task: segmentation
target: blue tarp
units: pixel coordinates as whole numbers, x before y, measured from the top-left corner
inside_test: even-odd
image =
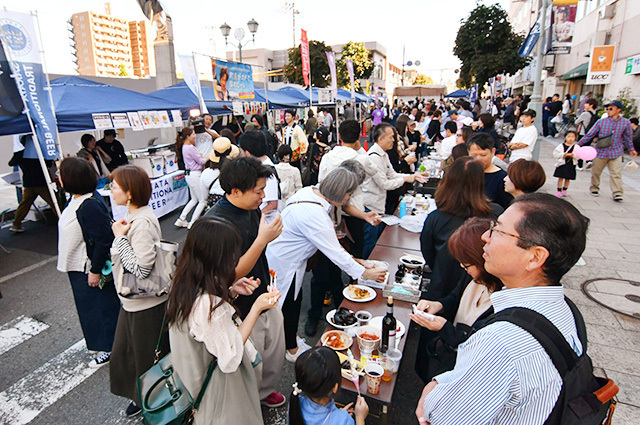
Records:
[[[171,101],[179,103],[186,109],[199,108],[199,103],[198,98],[189,88],[185,82],[149,93],[149,96],[166,101]],[[206,105],[211,115],[220,115],[229,114],[232,110],[232,103],[229,101],[216,101],[214,91],[212,87],[205,86],[201,86],[202,95]]]
[[[457,90],[444,96],[446,98],[462,98],[466,97],[467,99],[470,95],[470,92],[466,90],[460,89]]]
[[[268,90],[266,94],[268,95],[268,109],[282,109],[306,107],[309,105],[309,98],[303,99],[298,96],[293,96],[287,93],[280,91]],[[265,95],[265,88],[254,87],[255,97],[254,101],[259,102],[266,102],[267,98]]]
[[[308,106],[309,95],[309,91],[305,90],[295,87],[284,87],[280,89],[279,88],[278,92],[284,92],[292,96],[296,96],[307,101],[306,105]],[[345,104],[351,101],[351,96],[350,91],[343,89],[338,89],[338,99],[342,100]],[[367,96],[361,94],[356,92],[356,103],[368,102]],[[313,87],[313,105],[318,105],[318,88]],[[331,105],[329,104],[322,104],[325,105]]]
[[[179,109],[185,113],[189,108],[177,101],[159,99],[151,96],[91,81],[77,77],[70,76],[60,78],[50,82],[58,129],[61,132],[78,131],[95,129],[91,113],[133,112],[134,111]],[[7,135],[31,132],[26,115],[8,120],[0,120],[0,135]]]

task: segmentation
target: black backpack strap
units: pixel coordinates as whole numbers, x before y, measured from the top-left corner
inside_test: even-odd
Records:
[[[582,347],[582,352],[585,353],[587,352],[587,338],[586,325],[584,321],[583,317],[577,306],[569,298],[565,296],[565,301],[569,306],[572,312],[575,321],[578,337],[581,343]]]
[[[558,371],[561,377],[564,377],[567,371],[575,367],[578,357],[559,330],[544,316],[530,309],[519,307],[512,307],[504,310],[496,314],[488,320],[487,325],[498,321],[506,321],[512,323],[530,333],[540,344],[547,353]]]

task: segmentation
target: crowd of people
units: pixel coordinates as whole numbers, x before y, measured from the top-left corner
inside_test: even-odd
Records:
[[[532,157],[538,134],[533,124],[537,115],[520,95],[489,110],[477,103],[416,100],[409,104],[375,105],[358,120],[351,105],[335,118],[333,110],[310,111],[306,120],[300,120],[296,110],[287,110],[280,130],[270,129],[264,116],[255,114],[245,126],[235,119],[222,128],[208,115],[179,131],[175,148],[191,195],[174,226],[188,228],[169,292],[133,297],[122,291],[124,279],[141,282],[156,276],[162,234],[160,224],[148,203],[152,193],[149,176],[139,167],[128,165],[124,149],[110,129],[99,142],[86,133],[78,156],[64,159],[60,166],[60,185],[71,196],[59,219],[58,270],[67,273],[87,347],[96,356],[90,367],[109,365],[111,392],[129,400],[124,413],[132,417],[142,410],[136,380],[170,351],[173,366],[191,395],[198,394],[212,359],[216,364],[194,423],[262,423],[261,405],[275,409],[286,404],[288,398],[277,390],[285,360],[295,364],[296,381],[289,402],[290,424],[353,423],[363,423],[369,409],[363,397],[341,411],[332,400],[341,383],[339,359],[331,349],[310,347],[298,332],[305,273],[312,272],[304,332],[307,337],[316,336],[326,298],[337,307],[342,303],[343,272],[351,279],[381,280],[385,272],[364,266],[384,228],[381,217],[395,212],[403,195],[416,183],[427,183],[431,176],[420,168],[420,159],[434,153],[442,160],[441,177],[434,196],[436,209],[426,217],[420,237],[421,251],[432,274],[417,309],[437,316],[433,321],[414,313],[410,318],[421,327],[414,370],[425,384],[415,412],[420,423],[442,424],[461,423],[470,416],[483,423],[509,417],[513,423],[542,423],[554,406],[562,380],[531,334],[506,322],[485,323],[494,313],[519,305],[542,313],[561,331],[578,357],[584,350],[570,309],[563,297],[561,278],[577,261],[584,249],[588,220],[563,198],[576,174],[575,148],[611,134],[610,144],[599,148],[593,167],[591,194],[598,196],[600,172],[609,166],[613,200],[622,200],[620,170],[625,147],[635,158],[633,122],[620,117],[622,106],[617,100],[606,105],[606,116],[594,121],[595,99],[585,100],[576,131],[565,131],[564,140],[554,151],[558,183],[556,196],[536,193],[547,181],[543,167]],[[109,179],[113,202],[128,209],[125,217],[113,223],[108,207],[96,190],[100,179]],[[518,128],[507,141],[496,130],[497,118]],[[36,181],[27,196],[48,195],[43,182]],[[23,210],[10,230],[19,233]]]

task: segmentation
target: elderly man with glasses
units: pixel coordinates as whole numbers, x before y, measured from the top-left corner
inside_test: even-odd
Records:
[[[562,378],[544,349],[530,333],[510,322],[497,321],[479,329],[458,348],[457,361],[453,370],[436,376],[424,389],[415,413],[421,424],[441,425],[502,423],[515,424],[543,424],[554,408],[563,384]],[[558,329],[576,355],[581,355],[583,348],[572,311],[565,298],[560,280],[578,260],[584,250],[589,219],[585,217],[571,204],[552,195],[535,193],[524,195],[516,199],[483,236],[485,269],[503,282],[504,288],[491,294],[491,301],[496,314],[511,307],[523,307],[543,315]]]
[[[600,177],[605,165],[610,170],[610,185],[614,202],[623,202],[623,189],[621,172],[624,149],[626,147],[633,158],[638,155],[634,147],[632,138],[633,132],[630,121],[620,115],[624,107],[622,103],[616,100],[605,105],[607,117],[598,120],[578,143],[581,147],[587,144],[597,137],[596,142],[597,156],[593,162],[590,192],[594,196],[599,196]]]

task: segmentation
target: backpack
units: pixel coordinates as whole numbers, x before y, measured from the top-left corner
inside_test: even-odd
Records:
[[[616,384],[610,379],[593,376],[592,362],[587,353],[587,339],[585,323],[581,314],[573,302],[565,297],[574,317],[578,334],[583,349],[580,357],[575,353],[559,330],[544,316],[530,309],[519,307],[509,308],[495,314],[486,321],[484,326],[499,321],[506,321],[514,324],[530,333],[543,347],[553,362],[562,379],[562,388],[555,405],[544,425],[593,425],[610,424],[617,402],[614,398],[618,391]]]

